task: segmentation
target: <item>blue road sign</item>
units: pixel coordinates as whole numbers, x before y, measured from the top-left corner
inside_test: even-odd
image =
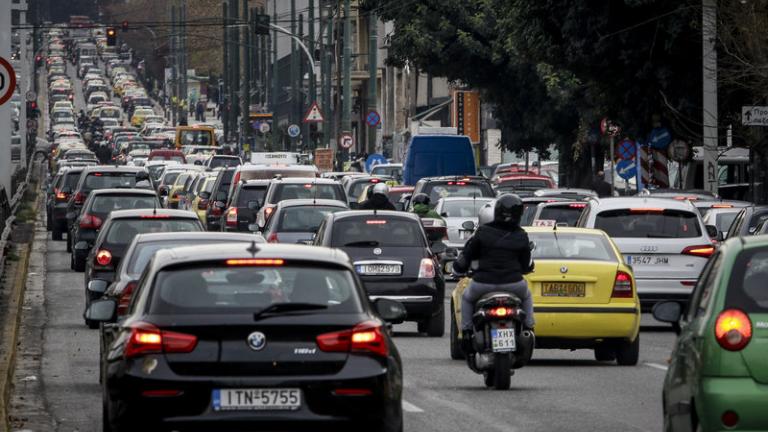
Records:
[[[297,125],[293,124],[289,126],[287,131],[289,136],[292,138],[294,138],[298,137],[301,133],[301,128]]]
[[[372,154],[368,156],[368,157],[365,163],[365,168],[367,172],[370,172],[372,168],[378,165],[387,163],[387,159],[383,155],[379,154]]]
[[[380,124],[381,120],[380,114],[376,111],[374,110],[370,110],[366,118],[366,122],[370,127],[374,127]]]
[[[664,150],[668,147],[672,140],[671,134],[668,129],[663,127],[659,127],[652,130],[649,135],[648,140],[650,146],[655,149],[660,149]]]
[[[631,159],[624,159],[616,164],[616,171],[619,177],[625,180],[628,180],[636,176],[637,172],[637,165],[635,160]]]
[[[626,138],[619,142],[617,148],[617,152],[619,156],[622,160],[634,159],[637,150],[635,141],[630,139]]]

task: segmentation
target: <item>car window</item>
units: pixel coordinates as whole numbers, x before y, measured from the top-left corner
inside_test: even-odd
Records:
[[[575,226],[585,207],[585,204],[564,204],[566,205],[548,206],[543,207],[538,217],[539,220],[553,220],[559,223],[565,223],[569,226]]]
[[[66,172],[65,178],[63,182],[62,189],[68,187],[72,191],[76,187],[81,175],[82,171],[77,172]]]
[[[730,273],[730,277],[725,304],[726,308],[738,308],[747,313],[768,313],[768,286],[766,282],[768,278],[768,247],[762,247],[754,249],[748,249],[739,254]]]
[[[315,232],[328,214],[338,212],[346,209],[338,207],[322,206],[297,206],[283,208],[280,213],[279,223],[276,230],[278,232]]]
[[[500,184],[500,188],[509,189],[517,188],[524,189],[536,189],[536,190],[550,187],[550,183],[544,179],[516,179],[514,180],[510,180],[504,181]]]
[[[100,195],[93,198],[93,202],[90,208],[92,212],[99,213],[108,213],[117,210],[131,209],[154,208],[159,206],[157,200],[154,196],[144,195]]]
[[[596,218],[595,228],[603,230],[612,237],[619,238],[693,238],[702,236],[698,215],[688,211],[653,209],[621,209],[599,212]]]
[[[257,201],[262,204],[266,193],[266,186],[261,187],[243,187],[240,191],[238,197],[238,207],[246,207],[249,201]]]
[[[743,209],[738,215],[734,221],[731,225],[728,231],[727,238],[731,238],[735,236],[738,236],[746,214],[747,209]]]
[[[215,157],[210,161],[209,168],[224,167],[234,167],[240,165],[239,159],[235,158],[219,158]]]
[[[362,194],[364,190],[368,185],[373,184],[368,180],[364,180],[366,181],[362,181],[354,183],[350,189],[348,194],[351,199],[357,199]]]
[[[130,243],[136,235],[148,233],[171,232],[193,232],[202,231],[198,221],[193,219],[171,219],[147,218],[127,219],[122,219],[114,220],[110,226],[104,243],[115,245],[126,245]]]
[[[704,313],[712,294],[722,261],[722,254],[716,253],[706,264],[699,278],[691,296],[691,300],[688,305],[687,320],[689,321],[698,316],[700,316]]]
[[[275,193],[271,199],[271,203],[277,203],[284,200],[297,199],[329,199],[345,201],[338,185],[332,184],[318,184],[308,183],[306,184],[278,184]]]
[[[422,247],[426,246],[424,238],[423,229],[418,221],[396,218],[383,218],[372,215],[368,217],[351,217],[336,221],[333,228],[332,247]]]
[[[757,225],[766,220],[768,220],[768,211],[763,210],[759,212],[755,211],[750,219],[748,230],[749,233],[751,234],[755,232]]]
[[[444,202],[440,212],[446,217],[450,217],[473,218],[477,217],[479,211],[489,200],[460,200],[458,201],[448,201]]]
[[[723,232],[728,230],[735,219],[738,213],[734,212],[720,212],[715,215],[715,225],[719,231]]]
[[[277,303],[304,303],[327,307],[314,312],[319,313],[349,314],[362,312],[362,307],[351,271],[304,266],[281,266],[275,267],[253,266],[198,265],[193,267],[160,271],[155,279],[149,313],[178,315],[195,314],[222,314],[243,313],[252,314]]]
[[[429,183],[424,189],[424,193],[428,193],[432,202],[435,203],[441,198],[454,197],[494,197],[495,194],[490,186],[486,184],[471,183],[458,181],[459,182]]]
[[[182,172],[170,172],[165,175],[163,182],[167,185],[174,184],[176,179],[178,178],[181,173]]]
[[[616,262],[617,257],[607,239],[601,235],[568,233],[528,233],[529,239],[535,243],[535,248],[532,255],[534,259],[547,259],[590,260]]]
[[[85,191],[100,189],[119,188],[131,188],[135,186],[136,182],[136,174],[133,172],[125,172],[121,173],[91,173],[87,175],[82,188]]]
[[[156,241],[140,243],[136,245],[126,267],[126,273],[133,276],[141,274],[149,261],[156,252],[160,250],[193,245],[219,243],[225,240],[211,239],[198,239],[190,240],[180,239],[174,240]]]

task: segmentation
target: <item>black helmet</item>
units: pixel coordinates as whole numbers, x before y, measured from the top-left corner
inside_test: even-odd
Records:
[[[420,193],[416,195],[415,195],[412,200],[413,205],[420,204],[426,205],[429,206],[431,201],[429,195],[428,195],[424,193]]]
[[[494,222],[519,225],[520,223],[524,208],[523,203],[519,196],[514,194],[505,194],[497,198],[494,210]]]

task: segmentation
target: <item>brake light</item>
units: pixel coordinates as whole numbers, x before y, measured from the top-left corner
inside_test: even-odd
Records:
[[[430,258],[423,258],[420,264],[418,278],[435,278],[435,268],[433,260]]]
[[[120,316],[127,314],[130,304],[132,299],[133,293],[137,285],[136,281],[133,281],[126,284],[120,295],[118,302],[117,311],[117,315]]]
[[[158,353],[188,353],[193,351],[197,343],[197,337],[193,335],[179,333],[166,331],[162,331],[152,324],[141,322],[131,325],[131,333],[125,346],[124,353],[125,358],[132,358],[147,354]]]
[[[97,253],[95,257],[95,260],[98,265],[105,266],[109,265],[112,261],[112,255],[110,251],[105,249],[100,249]]]
[[[236,184],[239,182],[241,175],[241,173],[239,172],[237,172],[234,177],[233,183]]]
[[[357,325],[350,330],[346,330],[337,332],[322,334],[317,336],[316,340],[319,350],[326,352],[345,352],[368,353],[386,357],[389,352],[388,344],[385,339],[382,327],[380,323],[373,321],[368,321]]]
[[[382,180],[375,178],[374,179],[370,179],[369,182],[372,183],[378,183]]]
[[[226,265],[233,266],[281,266],[286,262],[282,259],[262,258],[252,258],[250,259],[232,259],[226,260]]]
[[[686,255],[690,255],[699,257],[708,258],[714,253],[715,249],[714,245],[700,245],[698,246],[690,246],[686,248],[680,253]]]
[[[68,194],[63,192],[60,192],[57,188],[55,191],[55,196],[57,200],[63,201],[68,199]]]
[[[632,278],[630,274],[622,271],[618,271],[616,275],[613,289],[611,297],[614,298],[631,298],[633,294]]]
[[[219,216],[221,215],[223,211],[221,207],[216,204],[218,203],[222,203],[220,201],[210,202],[212,203],[208,205],[211,209],[211,215],[215,216]]]
[[[733,205],[727,204],[715,204],[710,207],[712,208],[733,208]]]
[[[226,216],[226,225],[231,227],[232,226],[237,226],[238,218],[238,212],[236,207],[232,207],[228,209]]]
[[[81,192],[76,192],[78,193],[74,196],[74,200],[75,204],[83,204],[85,199],[85,195]]]
[[[729,351],[740,351],[750,342],[752,335],[752,327],[751,320],[745,312],[737,309],[729,309],[720,313],[716,321],[715,328],[715,337],[720,346]]]
[[[268,243],[279,243],[278,237],[277,233],[272,232],[268,237],[267,240]]]
[[[665,212],[663,208],[633,208],[629,209],[630,213],[661,213]]]
[[[143,215],[139,217],[142,219],[169,219],[172,217],[169,215],[164,215],[153,214],[149,215]]]
[[[584,203],[574,203],[569,205],[570,208],[585,208],[586,206],[586,204]]]
[[[371,225],[383,225],[387,223],[387,221],[385,220],[368,220],[367,219],[366,224]]]
[[[265,208],[265,216],[268,217],[274,212],[274,207],[270,206],[266,207]]]
[[[89,214],[85,214],[80,220],[79,227],[85,229],[99,229],[103,222],[102,219],[96,216]]]
[[[505,317],[509,316],[514,315],[515,312],[514,309],[505,307],[495,307],[497,308],[493,308],[488,311],[491,316],[496,317]]]

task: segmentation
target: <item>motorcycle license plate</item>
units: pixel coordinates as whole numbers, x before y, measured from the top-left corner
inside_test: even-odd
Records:
[[[493,352],[508,352],[515,351],[516,347],[515,332],[514,328],[509,328],[507,329],[491,329],[491,339]]]

